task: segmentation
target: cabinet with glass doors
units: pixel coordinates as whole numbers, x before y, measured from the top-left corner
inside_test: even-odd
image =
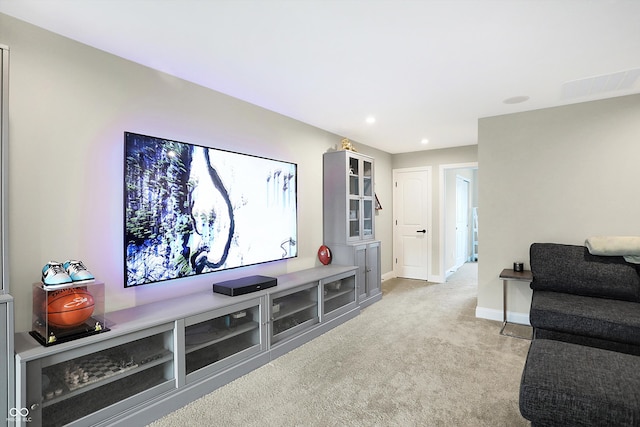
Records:
[[[324,224],[325,242],[345,244],[374,239],[375,226],[374,159],[368,156],[350,151],[336,151],[324,153]]]

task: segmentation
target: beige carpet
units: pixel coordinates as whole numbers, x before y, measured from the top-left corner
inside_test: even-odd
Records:
[[[178,426],[465,426],[528,426],[518,411],[518,395],[520,378],[530,341],[499,335],[500,323],[476,318],[477,264],[469,262],[442,284],[395,278],[383,283],[384,297],[381,301],[363,310],[359,316],[264,366],[153,423],[153,427]]]

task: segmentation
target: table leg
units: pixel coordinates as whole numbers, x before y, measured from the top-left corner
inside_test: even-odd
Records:
[[[500,334],[506,336],[510,337],[523,339],[527,340],[531,340],[532,336],[529,337],[517,335],[512,333],[505,332],[505,329],[508,322],[507,319],[507,285],[508,279],[503,279],[503,321],[502,326],[500,330]]]
[[[507,281],[505,278],[503,281],[503,321],[502,326],[500,332],[501,335],[505,335],[504,332],[507,322]]]

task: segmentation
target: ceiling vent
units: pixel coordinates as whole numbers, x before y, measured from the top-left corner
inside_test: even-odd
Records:
[[[610,74],[597,76],[568,82],[564,83],[562,87],[562,99],[569,99],[596,95],[611,92],[632,89],[640,75],[640,68],[638,69],[633,69]]]

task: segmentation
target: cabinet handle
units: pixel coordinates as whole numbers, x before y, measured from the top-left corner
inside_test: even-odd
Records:
[[[426,229],[422,229],[424,230],[418,230],[417,233],[425,233],[426,235]]]

